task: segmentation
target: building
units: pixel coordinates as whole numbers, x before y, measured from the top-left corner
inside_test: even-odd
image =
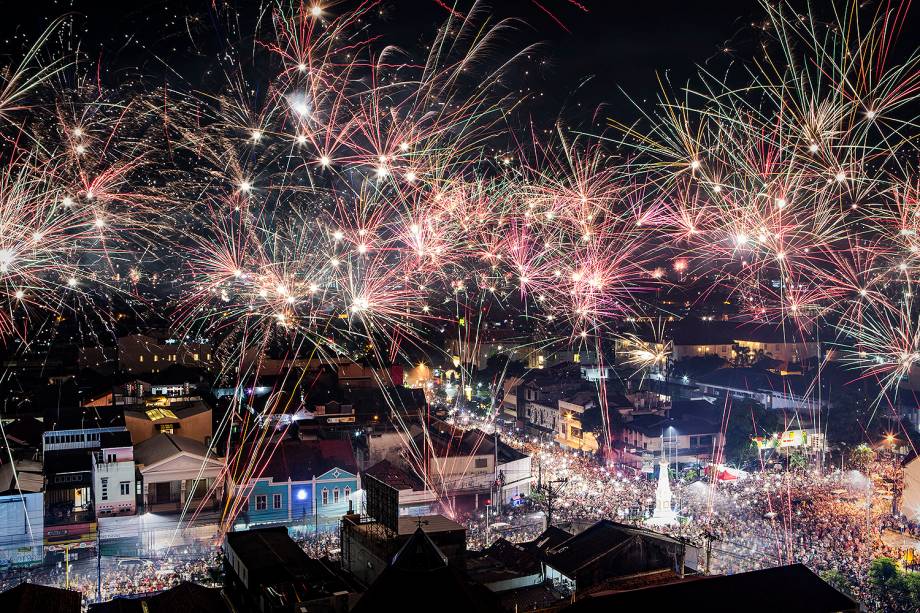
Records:
[[[235,486],[238,495],[247,498],[247,504],[239,519],[247,525],[272,524],[288,524],[294,529],[329,529],[337,527],[340,517],[356,506],[361,485],[350,441],[346,439],[300,441],[296,439],[287,439],[275,443],[269,442],[265,453],[271,455],[263,472],[244,486]]]
[[[154,335],[134,334],[118,338],[115,347],[103,347],[95,345],[79,349],[78,363],[81,369],[90,369],[103,374],[110,374],[114,372],[138,373],[157,373],[175,365],[193,366],[207,368],[212,364],[212,350],[210,344],[202,340],[183,340]]]
[[[417,527],[362,596],[353,609],[352,613],[375,613],[379,611],[426,612],[436,610],[445,613],[471,613],[496,611],[495,601],[487,590],[468,583],[458,569],[452,565],[422,526]]]
[[[44,558],[44,503],[42,463],[32,459],[20,459],[12,462],[4,461],[0,464],[0,567],[26,567],[40,564]]]
[[[831,404],[826,377],[819,389],[815,372],[802,375],[781,375],[759,368],[747,367],[745,368],[723,368],[702,376],[695,382],[702,396],[713,401],[723,398],[727,395],[740,400],[752,400],[769,409],[813,409],[819,406],[826,407]]]
[[[342,517],[341,530],[342,568],[350,573],[359,581],[366,585],[372,584],[388,566],[393,557],[419,528],[437,545],[448,564],[459,570],[463,568],[466,551],[466,528],[443,515],[426,515],[414,517],[394,515],[397,511],[394,504],[391,520],[380,521],[371,516],[362,516],[358,514],[349,514]]]
[[[134,457],[134,450],[129,432],[125,430],[120,432],[107,432],[101,434],[99,448],[92,453],[93,498],[97,517],[117,515],[133,515],[136,511],[136,503],[140,483],[136,476]]]
[[[611,579],[653,572],[664,571],[684,576],[685,545],[679,541],[651,531],[602,520],[581,532],[545,551],[545,578],[576,594],[583,593]]]
[[[366,469],[364,475],[374,478],[398,491],[399,515],[426,515],[434,513],[439,510],[440,506],[436,492],[425,485],[421,479],[387,460],[383,459]]]
[[[603,409],[596,389],[585,388],[559,398],[558,403],[560,417],[556,439],[559,444],[567,448],[592,453],[598,452],[607,439],[607,431],[612,421],[611,416],[624,411],[632,411],[634,407],[631,401],[621,394],[609,392],[605,395],[605,403],[608,418],[604,420]]]
[[[35,613],[39,612],[58,613],[82,613],[82,596],[80,592],[50,587],[32,583],[21,583],[16,586],[0,593],[0,611],[7,613]]]
[[[516,498],[530,495],[532,479],[531,457],[516,450],[500,440],[497,435],[490,435],[480,430],[463,430],[441,421],[433,420],[429,428],[427,437],[420,434],[413,439],[418,448],[430,458],[428,482],[434,485],[442,496],[453,496],[464,495],[487,498],[495,497],[506,505]]]
[[[89,613],[231,613],[231,609],[223,597],[219,588],[209,588],[186,580],[179,584],[164,591],[151,595],[145,594],[119,598],[104,602],[89,605]]]
[[[325,561],[312,559],[291,539],[285,528],[277,527],[227,533],[223,544],[225,580],[225,593],[237,610],[267,613],[300,613],[304,611],[321,611],[329,613],[347,613],[354,597],[352,588],[335,570],[333,566]]]
[[[585,382],[577,365],[562,363],[542,370],[534,370],[521,377],[509,378],[504,385],[502,404],[504,413],[514,415],[521,427],[537,434],[555,436],[558,431],[560,416],[558,400],[566,395],[575,393],[584,386]]]
[[[483,551],[470,552],[466,561],[466,574],[473,582],[486,588],[492,592],[503,592],[541,584],[545,579],[540,557],[524,543],[518,544],[509,541],[504,538],[499,538]]]
[[[142,481],[142,503],[145,511],[159,513],[180,512],[189,504],[194,510],[204,505],[216,507],[223,501],[223,487],[221,477],[224,465],[223,458],[216,457],[206,445],[198,441],[171,434],[161,433],[135,446],[134,456]]]
[[[710,461],[722,446],[724,438],[721,429],[721,413],[706,401],[682,401],[673,405],[667,416],[652,414],[636,415],[621,426],[619,439],[621,443],[621,459],[623,463],[652,473],[655,464],[661,456],[662,448],[671,462],[678,464],[698,464]]]
[[[899,512],[909,520],[915,522],[920,522],[920,456],[914,453],[908,455],[903,464],[903,487],[901,496],[898,502],[899,508]]]
[[[345,388],[374,388],[394,386],[403,386],[404,372],[401,366],[396,365],[385,368],[377,368],[348,361],[337,364],[337,373],[339,385]]]
[[[213,433],[213,420],[211,408],[201,400],[178,403],[171,402],[166,396],[155,398],[147,398],[142,405],[124,409],[124,421],[134,443],[138,445],[160,434],[173,434],[205,444],[210,445]]]
[[[540,369],[549,368],[559,365],[576,364],[583,368],[589,368],[597,365],[598,361],[596,352],[586,349],[562,349],[558,350],[548,349],[536,349],[527,353],[527,365],[529,369]]]
[[[785,328],[781,325],[740,323],[704,318],[688,317],[669,326],[662,336],[640,335],[624,337],[616,341],[615,348],[618,361],[627,361],[638,351],[644,350],[670,354],[669,363],[695,357],[717,356],[728,362],[743,365],[752,365],[764,358],[777,361],[779,370],[786,370],[793,364],[801,364],[820,355],[820,344],[809,334]]]
[[[724,613],[743,611],[751,613],[772,613],[778,609],[777,600],[781,600],[780,610],[789,613],[855,613],[861,610],[858,603],[835,589],[802,564],[789,565],[724,576],[699,576],[676,582],[641,589],[611,590],[594,593],[563,609],[567,613],[606,613],[610,611],[655,611],[678,610]]]
[[[130,443],[124,426],[110,426],[76,429],[59,429],[46,431],[42,436],[43,466],[45,481],[45,512],[44,525],[46,554],[63,555],[65,551],[77,556],[88,554],[96,548],[97,521],[94,500],[97,493],[94,489],[94,454],[101,449],[104,440],[116,447]]]

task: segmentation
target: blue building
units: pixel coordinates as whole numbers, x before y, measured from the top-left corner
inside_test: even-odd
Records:
[[[238,523],[248,526],[263,525],[287,525],[293,530],[326,530],[335,529],[341,516],[347,512],[350,502],[356,501],[360,485],[353,450],[348,440],[313,441],[285,440],[276,446],[271,459],[260,476],[237,488],[238,495],[247,497],[246,506],[240,514]]]
[[[320,529],[334,529],[341,517],[348,511],[350,503],[355,503],[357,493],[359,489],[359,480],[353,465],[349,471],[337,466],[314,478],[315,517]],[[353,508],[357,508],[357,504],[353,504]]]

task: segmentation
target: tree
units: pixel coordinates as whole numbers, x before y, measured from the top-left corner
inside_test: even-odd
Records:
[[[729,418],[725,433],[725,459],[741,464],[750,454],[755,436],[769,437],[782,430],[781,415],[777,412],[766,409],[758,403],[750,400],[744,400],[731,405]]]
[[[862,444],[854,448],[850,455],[850,464],[855,470],[865,471],[874,458],[874,452],[867,444]]]
[[[820,577],[826,582],[839,591],[845,594],[851,594],[851,587],[850,583],[842,573],[835,569],[830,569],[820,573]]]
[[[920,600],[916,600],[916,594],[920,593],[920,580],[915,573],[901,571],[894,560],[884,557],[875,559],[870,565],[869,572],[869,580],[872,587],[872,591],[881,606],[882,610],[889,611],[893,613],[905,613],[917,611]]]
[[[734,364],[737,367],[744,367],[749,366],[752,362],[750,348],[746,346],[734,345],[733,348],[733,352],[735,357]]]
[[[787,463],[788,470],[801,471],[805,469],[807,465],[807,459],[804,453],[800,449],[796,449],[788,454]]]

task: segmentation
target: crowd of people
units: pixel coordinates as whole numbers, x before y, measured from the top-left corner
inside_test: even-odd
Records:
[[[871,599],[868,571],[871,561],[881,556],[900,557],[904,552],[887,545],[881,536],[888,530],[910,538],[920,536],[920,527],[891,514],[896,478],[893,462],[877,462],[861,472],[855,470],[807,471],[757,471],[726,481],[676,474],[671,477],[672,504],[679,517],[678,522],[654,528],[697,548],[699,564],[711,573],[727,574],[799,562],[820,573],[831,571],[844,579],[846,589],[863,603]],[[627,467],[607,466],[592,456],[569,452],[558,447],[517,440],[533,457],[535,475],[540,475],[532,497],[518,506],[487,510],[481,508],[455,513],[455,518],[466,524],[468,549],[483,549],[500,536],[519,543],[536,538],[545,527],[546,516],[551,513],[553,524],[575,530],[602,519],[643,526],[655,507],[657,480]],[[100,584],[95,561],[73,564],[68,574],[64,565],[8,573],[0,582],[2,590],[24,580],[80,590],[87,601],[106,600],[120,596],[162,591],[187,580],[207,584],[219,582],[221,570],[219,547],[216,542],[186,545],[152,559],[105,559]],[[340,545],[338,530],[295,532],[291,534],[309,556],[338,558]],[[552,481],[555,491],[551,503],[544,486]]]
[[[26,570],[10,571],[0,579],[0,592],[25,581],[74,590],[81,593],[85,604],[121,597],[160,592],[186,581],[208,586],[220,583],[220,568],[219,549],[203,543],[199,546],[177,548],[168,552],[161,552],[155,556],[142,558],[104,556],[99,562],[93,557],[67,564],[63,563]]]
[[[920,536],[920,527],[892,516],[892,483],[896,481],[896,463],[885,460],[874,463],[863,472],[853,470],[807,471],[761,471],[743,474],[737,479],[722,481],[696,476],[688,480],[676,474],[671,477],[672,504],[680,519],[676,523],[653,528],[698,547],[701,562],[711,573],[728,574],[800,562],[820,573],[831,571],[844,578],[846,590],[863,603],[871,599],[868,572],[872,560],[883,556],[899,558],[904,552],[886,545],[881,536],[886,529],[909,535]],[[592,523],[603,518],[643,526],[655,507],[657,481],[625,467],[605,466],[594,457],[566,451],[556,446],[516,441],[534,456],[534,466],[544,483],[555,482],[558,494],[552,504],[553,523],[557,525]],[[520,508],[493,520],[514,524],[526,523],[530,508]],[[501,535],[512,540],[527,540],[533,531],[509,532]],[[480,525],[471,531],[486,543],[495,538],[495,533],[485,534]],[[538,508],[549,510],[544,490],[533,498],[544,498]],[[474,516],[472,524],[481,524]]]

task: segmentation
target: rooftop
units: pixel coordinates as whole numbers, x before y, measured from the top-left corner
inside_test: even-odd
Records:
[[[457,522],[439,514],[434,515],[412,516],[400,516],[398,519],[398,533],[401,535],[413,534],[420,527],[425,534],[455,531],[464,531],[467,529]]]
[[[424,489],[424,485],[421,480],[414,476],[407,473],[387,460],[384,459],[365,470],[364,473],[374,477],[384,483],[398,490],[416,490],[420,491]]]
[[[150,466],[156,463],[184,452],[199,457],[207,457],[209,448],[199,441],[172,434],[160,433],[136,446],[134,453],[135,462],[140,465]]]
[[[81,596],[79,592],[67,590],[30,583],[20,583],[19,585],[0,593],[0,609],[5,613],[81,613]]]
[[[601,520],[576,535],[546,551],[547,563],[555,569],[569,576],[573,576],[581,568],[593,562],[601,556],[638,536],[649,540],[672,545],[681,545],[678,541],[658,533],[611,522],[607,520]]]
[[[312,440],[285,439],[276,444],[262,476],[272,478],[275,482],[291,480],[296,481],[305,481],[321,475],[336,467],[356,475],[357,467],[351,443],[346,439]]]
[[[773,613],[778,608],[787,613],[826,613],[846,611],[860,611],[857,603],[830,586],[802,564],[785,566],[725,576],[710,577],[629,591],[598,593],[578,601],[563,611],[574,613],[621,611],[703,610],[714,613],[739,611]]]

